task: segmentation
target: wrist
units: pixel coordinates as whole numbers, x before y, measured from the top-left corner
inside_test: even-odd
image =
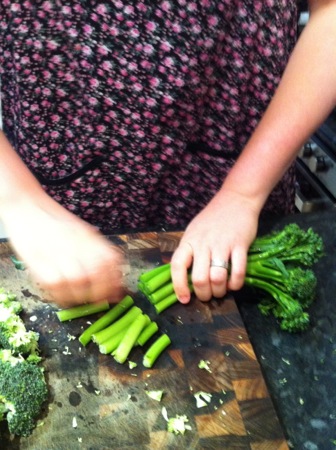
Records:
[[[234,202],[239,205],[243,208],[247,208],[254,212],[258,217],[267,199],[266,193],[262,190],[259,192],[256,188],[251,186],[247,184],[241,183],[236,182],[229,179],[226,179],[222,187],[217,194],[215,198],[217,200],[222,204],[226,205],[225,204]]]

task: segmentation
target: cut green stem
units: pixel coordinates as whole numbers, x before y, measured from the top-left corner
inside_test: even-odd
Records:
[[[105,311],[111,307],[107,301],[97,303],[90,303],[81,305],[66,309],[61,310],[56,312],[58,319],[63,322],[90,315]]]
[[[157,324],[157,323],[152,321],[145,327],[139,336],[137,340],[137,345],[143,346],[158,330],[159,328]]]
[[[170,263],[167,263],[154,268],[140,275],[139,280],[141,282],[145,283],[158,274],[166,270],[169,265],[170,267]]]
[[[145,354],[143,358],[143,363],[144,367],[149,368],[151,368],[154,364],[157,359],[161,354],[171,343],[171,341],[167,334],[163,334],[152,344]]]
[[[128,356],[135,344],[139,336],[146,325],[148,316],[141,314],[136,317],[136,318],[130,325],[117,348],[113,353],[114,358],[118,363],[123,364],[126,360]]]
[[[166,264],[164,270],[160,272],[156,275],[148,280],[148,281],[144,283],[145,287],[145,291],[147,294],[151,294],[168,282],[171,282],[171,271],[170,264]]]
[[[163,300],[170,295],[174,293],[174,287],[172,282],[169,282],[148,296],[151,303],[155,304]]]
[[[133,306],[129,311],[115,322],[106,328],[97,332],[92,335],[92,339],[96,344],[100,345],[108,339],[130,325],[136,318],[136,317],[142,313],[141,309],[137,306]]]
[[[174,304],[178,302],[178,299],[175,293],[173,293],[164,299],[154,305],[156,312],[159,314]]]
[[[109,354],[115,351],[126,333],[126,332],[128,328],[126,327],[110,338],[105,341],[101,344],[99,345],[99,349],[100,353],[105,354]]]
[[[116,350],[123,338],[127,331],[129,327],[130,326],[126,327],[118,333],[105,341],[99,346],[99,349],[101,353],[106,354],[112,353]],[[150,322],[150,319],[148,315],[145,315],[146,322],[145,323],[145,328],[144,326],[145,329]]]
[[[85,346],[90,342],[93,334],[97,333],[110,325],[132,306],[134,305],[134,300],[127,294],[120,302],[114,306],[105,314],[86,329],[79,337],[79,341]]]

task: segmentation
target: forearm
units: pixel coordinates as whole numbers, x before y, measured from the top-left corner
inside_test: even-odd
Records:
[[[255,208],[260,211],[271,191],[283,175],[295,158],[300,147],[323,121],[336,104],[336,65],[332,62],[336,61],[336,2],[319,2],[313,1],[311,17],[294,50],[275,95],[256,130],[224,184],[224,191],[233,190],[250,199]]]
[[[33,175],[25,165],[10,144],[3,132],[0,130],[0,205],[0,217],[2,217],[10,206],[21,201],[34,198],[38,201],[38,199],[45,196],[44,190]]]

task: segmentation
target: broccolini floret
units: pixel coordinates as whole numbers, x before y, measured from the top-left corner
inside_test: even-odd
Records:
[[[0,350],[0,420],[7,420],[9,432],[19,436],[29,436],[35,426],[35,421],[41,411],[43,403],[47,400],[48,391],[44,376],[43,369],[36,364],[32,364],[20,356],[13,356],[10,350]]]
[[[289,262],[303,266],[311,266],[318,261],[323,254],[324,250],[323,239],[311,228],[305,230],[294,223],[285,226],[282,230],[273,232],[256,238],[250,247],[249,252],[249,261],[262,260],[269,260],[273,257],[276,257],[284,263]]]
[[[279,321],[282,329],[292,332],[305,330],[309,324],[309,315],[305,310],[315,298],[317,279],[311,267],[323,254],[323,242],[320,236],[310,228],[306,231],[302,229],[296,224],[292,223],[284,227],[281,231],[273,232],[267,235],[256,238],[249,250],[246,270],[245,285],[255,287],[267,293],[268,297],[259,304],[260,311],[265,315],[272,313]]]

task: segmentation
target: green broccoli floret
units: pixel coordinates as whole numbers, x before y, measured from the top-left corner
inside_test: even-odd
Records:
[[[16,357],[11,354],[10,350],[0,350],[0,419],[7,420],[9,432],[19,436],[29,436],[35,426],[35,421],[41,412],[43,404],[47,399],[48,395],[48,391],[44,375],[43,369],[35,364],[30,363],[22,357]]]
[[[38,352],[38,344],[39,334],[33,331],[27,331],[25,326],[23,322],[19,316],[10,316],[6,322],[0,322],[0,345],[2,348],[9,349],[15,354],[21,354],[25,355],[28,354],[32,354],[36,355]]]
[[[14,315],[18,314],[22,311],[22,307],[20,303],[19,302],[15,300],[9,301],[7,297],[7,300],[2,302],[0,298],[0,321],[5,321],[10,315]],[[3,295],[1,294],[0,294],[1,297]]]
[[[39,338],[39,334],[33,331],[27,331],[24,323],[19,314],[22,309],[21,304],[16,300],[16,296],[13,294],[7,293],[0,289],[0,347],[6,349],[10,349],[14,355],[20,355],[18,354],[33,356],[38,363],[39,359],[38,355],[39,349],[38,342]]]
[[[3,287],[0,287],[0,303],[8,306],[9,305],[13,302],[17,301],[16,296],[15,294],[5,290]]]

